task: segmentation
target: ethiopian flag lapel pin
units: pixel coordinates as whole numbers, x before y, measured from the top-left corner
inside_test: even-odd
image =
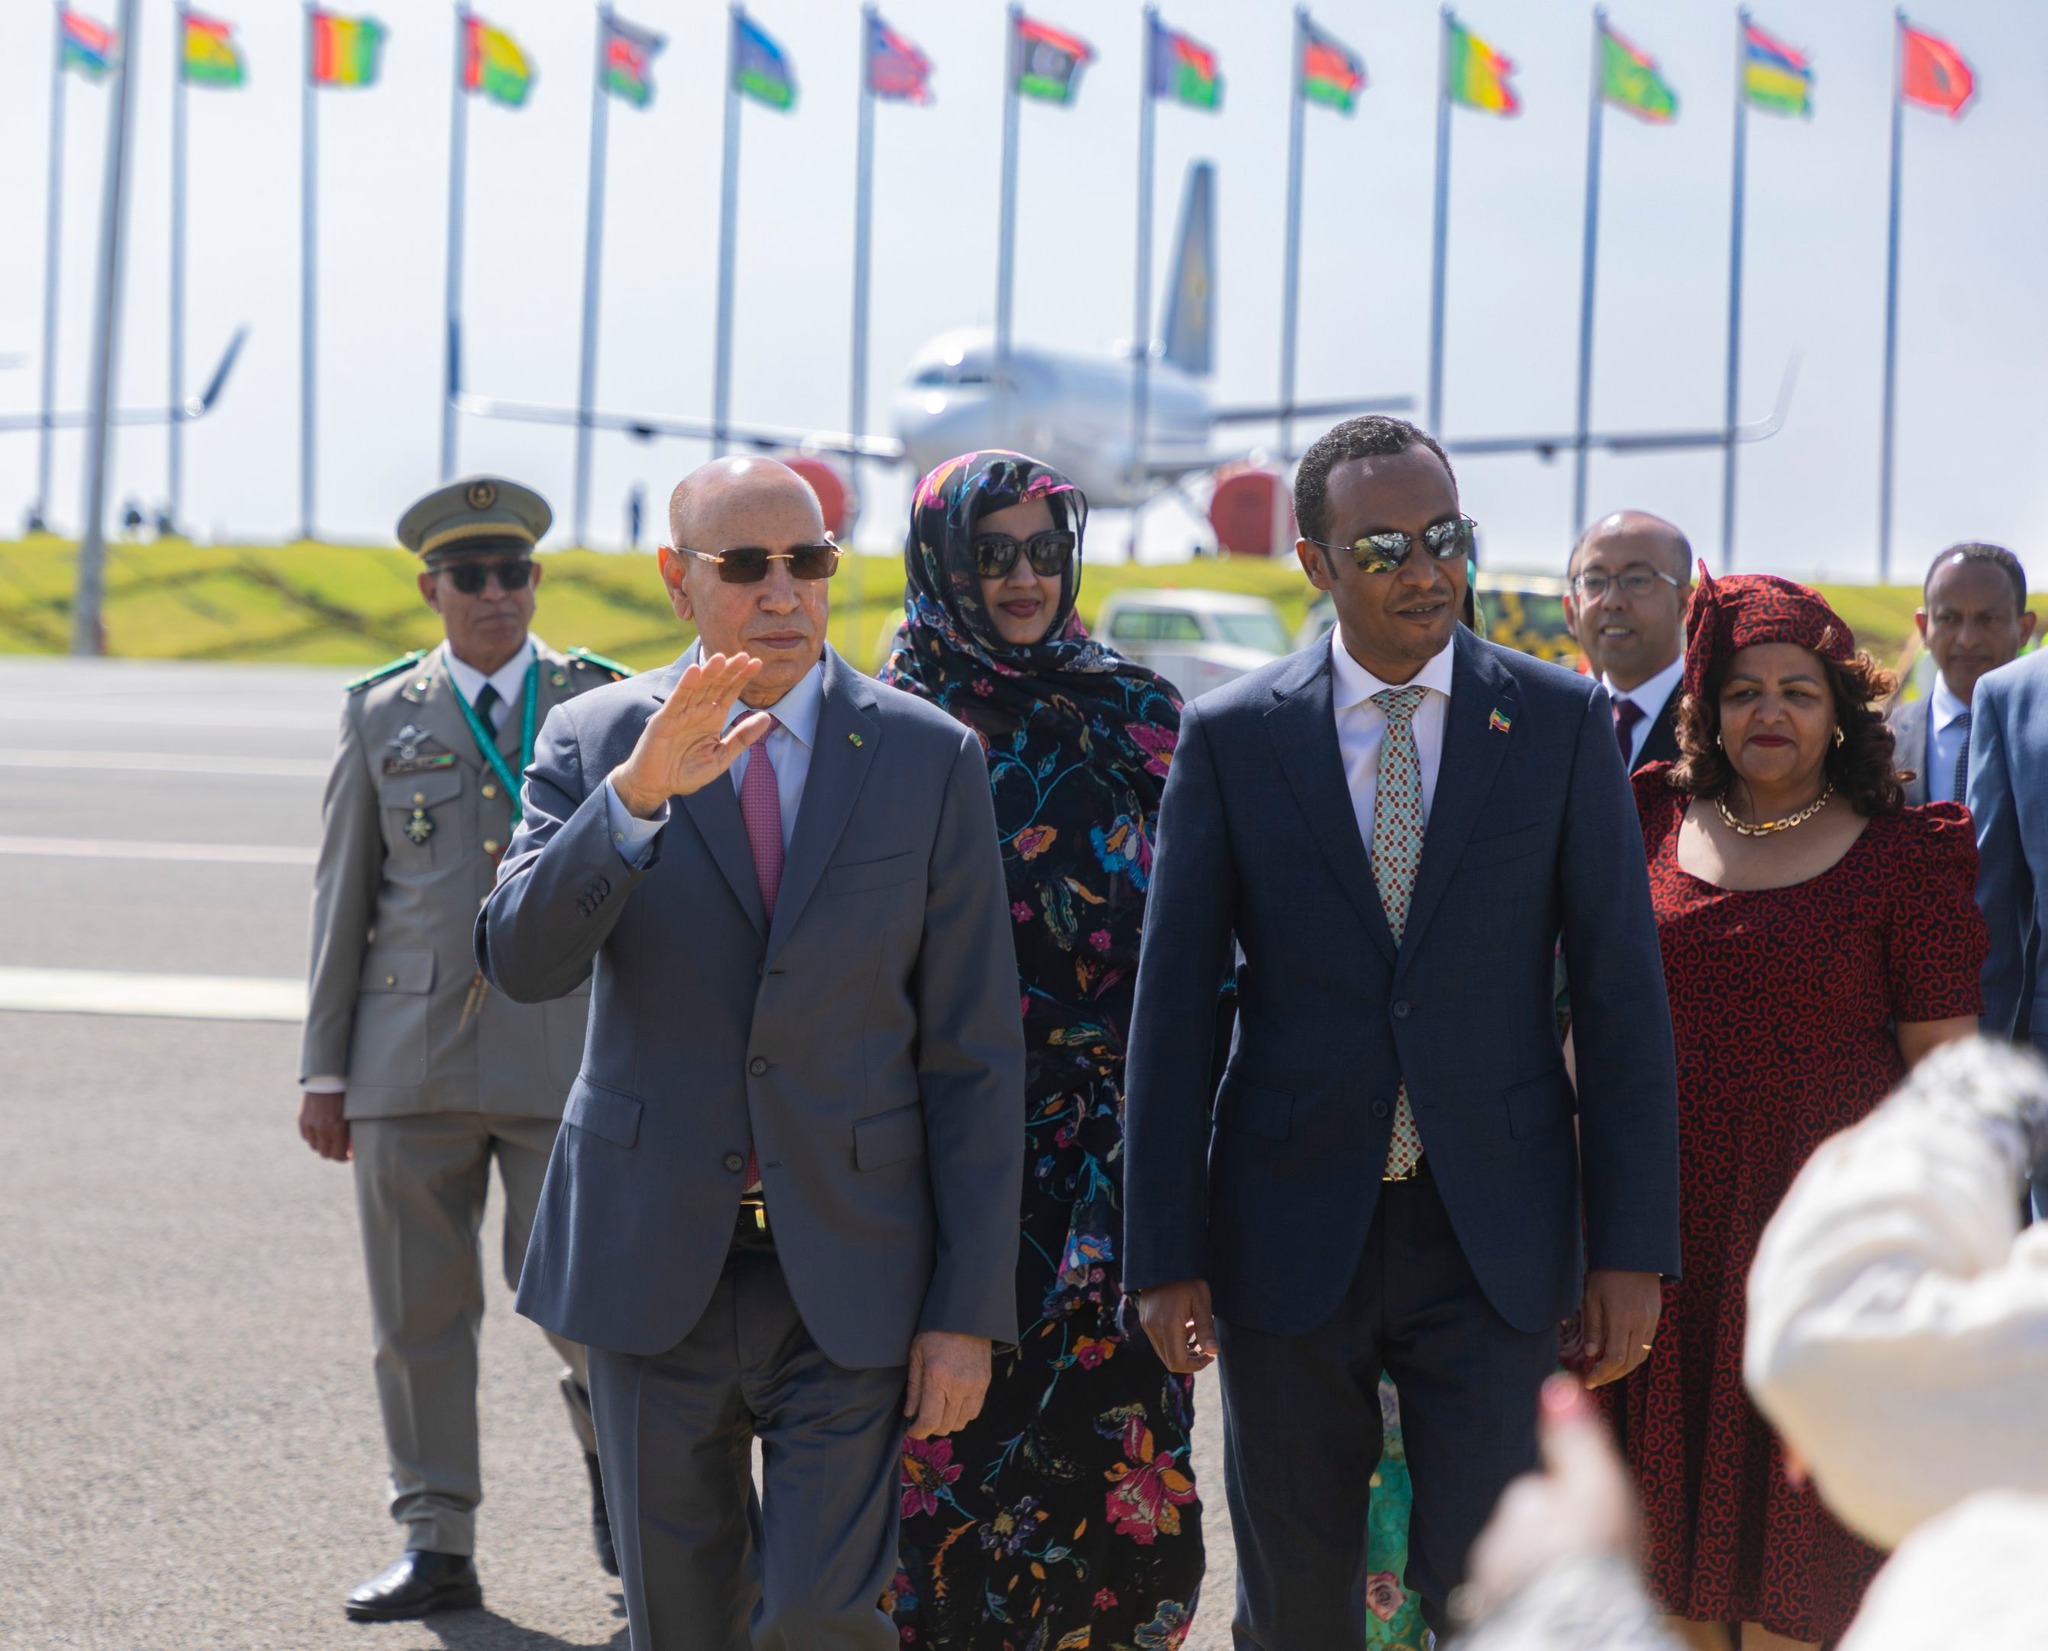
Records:
[[[1497,708],[1491,711],[1488,724],[1490,732],[1507,733],[1511,731],[1511,720]]]

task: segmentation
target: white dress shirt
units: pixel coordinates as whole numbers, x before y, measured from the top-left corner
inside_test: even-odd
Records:
[[[1631,771],[1639,761],[1652,727],[1681,680],[1684,668],[1683,655],[1631,690],[1620,689],[1607,675],[1602,675],[1601,681],[1613,702],[1630,701],[1643,713],[1634,726],[1627,765]]]
[[[486,718],[494,734],[500,731],[509,708],[522,699],[527,671],[535,658],[538,639],[529,635],[528,641],[503,667],[488,676],[459,657],[450,645],[443,643],[443,652],[451,680],[464,700],[472,707],[486,682],[496,689],[500,701]]]
[[[1369,854],[1372,843],[1379,755],[1387,723],[1384,711],[1370,698],[1374,693],[1415,685],[1429,690],[1414,715],[1412,723],[1420,769],[1422,799],[1425,823],[1432,806],[1441,763],[1453,671],[1453,650],[1448,644],[1405,684],[1386,683],[1356,662],[1343,645],[1340,628],[1330,632],[1333,670],[1333,702],[1338,743],[1359,831]]]
[[[813,752],[822,705],[823,660],[818,663],[769,710],[776,720],[763,741],[775,771],[785,850],[789,844],[799,812]],[[644,866],[656,837],[671,815],[667,800],[652,819],[642,819],[629,813],[609,778],[605,783],[607,820],[617,849],[630,867]],[[753,747],[739,754],[728,773],[737,795],[752,754]],[[725,729],[754,712],[743,701],[736,701],[726,720]],[[683,660],[684,668],[701,658],[701,645],[694,644]]]
[[[1966,801],[1955,794],[1954,785],[1957,764],[1968,741],[1967,730],[1958,726],[1959,720],[1967,716],[1972,708],[1950,689],[1943,674],[1937,670],[1930,698],[1925,780],[1928,801]],[[1902,758],[1906,766],[1912,766],[1910,757]]]

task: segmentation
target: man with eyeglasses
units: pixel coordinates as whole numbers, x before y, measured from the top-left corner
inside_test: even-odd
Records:
[[[1675,1058],[1638,819],[1603,695],[1582,677],[1486,641],[1460,623],[1473,531],[1442,449],[1405,420],[1372,416],[1342,423],[1310,447],[1294,483],[1301,567],[1338,611],[1331,637],[1187,706],[1161,809],[1129,1052],[1124,1280],[1155,1349],[1175,1372],[1220,1364],[1229,1504],[1240,1564],[1236,1644],[1261,1651],[1320,1651],[1366,1643],[1366,1527],[1383,1430],[1377,1388],[1383,1369],[1397,1386],[1413,1499],[1406,1584],[1439,1634],[1473,1542],[1507,1483],[1536,1462],[1537,1393],[1559,1362],[1559,1321],[1583,1309],[1586,1378],[1597,1385],[1640,1365],[1655,1337],[1662,1276],[1678,1272]],[[1566,1073],[1554,1011],[1553,962],[1560,935],[1574,990],[1577,1089]],[[1235,971],[1237,1032],[1220,1072],[1214,1055],[1217,984]]]
[[[302,1048],[300,1134],[321,1157],[352,1163],[369,1284],[375,1371],[389,1457],[391,1513],[407,1534],[402,1558],[348,1595],[344,1611],[352,1620],[398,1620],[482,1602],[473,1554],[480,1478],[476,1395],[484,1281],[478,1238],[494,1161],[505,1195],[502,1272],[516,1286],[564,1102],[581,1060],[587,991],[544,1006],[521,1005],[489,989],[474,961],[470,930],[521,812],[521,779],[541,724],[555,707],[631,673],[587,651],[557,652],[529,632],[543,569],[532,554],[551,517],[539,495],[503,478],[476,475],[437,490],[405,512],[397,538],[423,561],[418,589],[442,622],[446,638],[351,682],[327,796],[315,888],[309,1007]],[[617,1570],[598,1467],[583,1349],[551,1335],[564,1366],[560,1386],[589,1473],[593,1540],[604,1569]]]
[[[1692,590],[1692,553],[1686,537],[1676,526],[1645,511],[1627,510],[1604,516],[1585,532],[1569,558],[1566,614],[1592,672],[1608,692],[1619,747],[1631,772],[1653,762],[1678,760],[1676,720],[1683,666],[1683,618]]]
[[[588,1345],[595,1416],[634,1651],[734,1651],[751,1646],[893,1651],[899,1638],[878,1603],[896,1573],[903,1441],[952,1433],[980,1412],[996,1343],[1013,1343],[1024,1142],[1024,1056],[1009,908],[985,760],[976,735],[933,705],[862,676],[826,644],[830,581],[840,561],[808,484],[775,460],[730,457],[697,469],[675,489],[660,572],[674,612],[699,638],[675,664],[558,709],[543,729],[528,784],[529,808],[477,927],[478,954],[491,981],[519,1001],[548,1000],[595,976],[588,1050],[547,1177],[518,1307],[558,1336]],[[765,1465],[758,1508],[748,1470],[756,1439]]]

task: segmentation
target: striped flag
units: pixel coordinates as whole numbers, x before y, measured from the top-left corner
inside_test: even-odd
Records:
[[[1188,35],[1154,23],[1150,44],[1149,92],[1155,98],[1170,98],[1188,107],[1216,110],[1221,107],[1222,83],[1216,54]]]
[[[1302,60],[1298,67],[1298,94],[1307,100],[1350,114],[1355,111],[1358,94],[1368,85],[1365,65],[1359,56],[1333,37],[1324,33],[1311,24],[1304,24],[1306,34]]]
[[[867,52],[867,88],[875,97],[923,105],[931,102],[930,78],[933,66],[918,48],[906,38],[890,28],[877,16],[872,19]]]
[[[532,64],[510,34],[472,16],[465,18],[466,47],[463,78],[464,88],[509,108],[521,108],[530,92],[535,72]]]
[[[1811,118],[1813,71],[1807,56],[1773,37],[1750,21],[1744,23],[1743,96],[1750,105],[1774,112]]]
[[[380,72],[382,47],[388,32],[382,23],[371,17],[352,17],[316,10],[313,15],[313,52],[310,70],[313,85],[329,87],[366,87],[374,84]]]
[[[606,32],[604,85],[608,92],[639,108],[647,107],[653,96],[651,72],[652,58],[666,46],[665,37],[623,21],[607,11],[602,14]]]
[[[1012,52],[1017,93],[1057,104],[1070,104],[1075,98],[1083,68],[1096,57],[1092,47],[1078,37],[1026,17],[1018,18]]]
[[[795,105],[797,88],[792,65],[785,51],[767,32],[743,13],[735,13],[731,70],[736,90],[775,109],[787,111]]]
[[[233,37],[232,25],[189,10],[180,10],[181,33],[179,72],[185,83],[229,87],[242,85],[246,77],[245,61]]]
[[[1510,82],[1515,69],[1515,64],[1453,18],[1446,16],[1446,94],[1455,104],[1508,117],[1520,113],[1520,100]]]
[[[112,66],[115,49],[115,37],[108,27],[83,14],[65,7],[60,14],[62,67],[75,69],[87,79],[96,81],[103,78]]]

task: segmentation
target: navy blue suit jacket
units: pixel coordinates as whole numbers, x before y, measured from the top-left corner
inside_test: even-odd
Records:
[[[1405,934],[1396,946],[1355,820],[1334,726],[1329,642],[1272,664],[1190,705],[1162,803],[1128,1062],[1125,1283],[1133,1289],[1203,1277],[1222,1317],[1277,1334],[1306,1333],[1326,1320],[1354,1278],[1379,1196],[1398,1082],[1405,1079],[1428,1160],[1460,1241],[1488,1301],[1517,1329],[1540,1332],[1577,1305],[1586,1266],[1678,1273],[1675,1057],[1640,831],[1605,692],[1589,680],[1482,640],[1459,628],[1442,761]],[[1214,1070],[1213,1003],[1238,947],[1239,1028],[1220,1083]],[[1561,934],[1571,982],[1579,1095],[1565,1074],[1554,1012],[1554,950]]]
[[[1983,676],[1973,694],[1968,804],[1977,830],[1979,857],[1978,901],[1988,926],[1990,945],[1982,977],[1985,1002],[1984,1031],[2032,1044],[2048,1056],[2048,1001],[2044,1001],[2040,978],[2041,938],[2048,921],[2048,651],[2037,651]]]

